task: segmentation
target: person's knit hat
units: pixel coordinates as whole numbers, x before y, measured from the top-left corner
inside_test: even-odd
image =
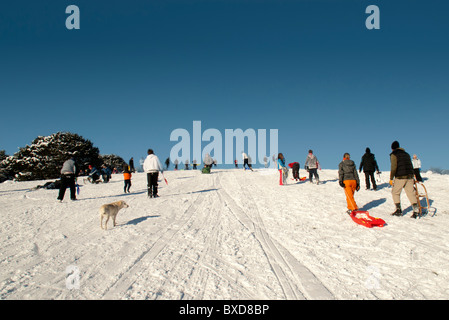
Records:
[[[391,149],[394,150],[398,148],[400,147],[398,146],[400,146],[398,141],[394,141],[391,146]]]

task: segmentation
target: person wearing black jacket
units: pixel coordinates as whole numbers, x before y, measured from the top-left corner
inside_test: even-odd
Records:
[[[374,177],[374,173],[375,171],[379,172],[379,170],[377,162],[375,158],[374,154],[371,153],[370,148],[366,148],[366,152],[362,157],[361,162],[359,168],[359,172],[362,172],[362,168],[363,169],[365,176],[366,189],[369,190],[370,188],[370,178],[373,186],[374,191],[375,190],[377,189],[377,185]]]
[[[402,212],[400,200],[402,190],[403,188],[413,208],[413,213],[412,218],[417,218],[419,214],[419,209],[416,196],[414,192],[414,176],[413,167],[410,155],[402,148],[400,148],[398,141],[394,141],[391,146],[392,152],[390,155],[391,166],[390,177],[390,185],[392,185],[392,194],[393,200],[396,206],[396,211],[391,215],[402,216]]]

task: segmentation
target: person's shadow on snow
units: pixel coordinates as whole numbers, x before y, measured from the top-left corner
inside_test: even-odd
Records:
[[[382,199],[377,199],[370,202],[364,205],[360,210],[367,211],[375,207],[379,206],[384,203],[385,203],[387,199],[385,198],[380,198]]]

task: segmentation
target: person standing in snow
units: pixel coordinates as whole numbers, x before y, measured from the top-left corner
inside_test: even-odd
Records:
[[[132,174],[129,169],[128,166],[129,165],[124,165],[123,169],[124,169],[123,173],[124,179],[124,193],[130,193],[131,181]]]
[[[421,182],[423,182],[423,180],[420,174],[421,164],[421,163],[420,159],[418,159],[416,154],[414,154],[413,157],[412,161],[413,169],[416,181]]]
[[[238,168],[238,164],[237,159],[234,160],[235,168]]]
[[[61,184],[59,189],[59,193],[57,199],[58,201],[62,202],[67,188],[68,186],[70,189],[70,197],[73,201],[77,200],[76,197],[76,183],[75,181],[77,173],[77,169],[75,165],[75,157],[71,157],[71,158],[65,161],[60,172],[61,174]]]
[[[319,163],[316,156],[314,155],[312,150],[309,150],[309,153],[306,159],[305,164],[305,168],[309,173],[309,180],[312,184],[313,180],[313,177],[315,177],[318,185],[319,181],[319,176],[317,172],[318,166],[319,168]]]
[[[165,164],[166,168],[164,169],[168,170],[170,163],[170,158],[169,157],[165,160]]]
[[[288,169],[286,166],[286,162],[284,157],[282,153],[279,153],[278,156],[277,165],[280,175],[280,180],[279,184],[282,185],[286,184],[287,180],[288,173]]]
[[[174,168],[175,171],[178,170],[178,159],[175,159],[174,164],[175,167]]]
[[[361,162],[359,168],[359,172],[362,172],[362,168],[363,169],[365,176],[366,189],[369,190],[370,188],[370,178],[373,186],[373,190],[377,190],[377,185],[375,180],[374,173],[375,171],[379,172],[379,169],[374,154],[371,153],[370,148],[366,148],[366,152],[362,157]]]
[[[253,171],[250,165],[249,164],[249,159],[248,155],[244,152],[242,152],[243,164],[243,169],[246,170],[246,166],[248,166],[249,170],[250,168],[252,172]]]
[[[155,198],[159,197],[157,193],[158,191],[158,178],[159,172],[163,173],[163,169],[158,157],[154,153],[153,149],[148,149],[148,155],[145,160],[143,166],[144,172],[148,173],[147,174],[147,180],[148,198]]]
[[[397,210],[391,215],[398,216],[402,216],[400,197],[403,188],[413,208],[413,213],[412,218],[417,218],[419,214],[419,209],[414,191],[414,174],[412,162],[409,154],[402,148],[401,149],[398,141],[394,141],[391,146],[392,152],[390,155],[391,168],[390,173],[390,185],[392,185],[392,196]]]
[[[354,198],[355,191],[359,191],[360,187],[360,183],[359,178],[355,164],[350,158],[350,154],[345,152],[342,163],[340,162],[338,171],[339,179],[339,183],[342,188],[344,188],[346,196],[348,212],[347,210],[348,215],[353,211],[358,209],[357,205]]]
[[[131,157],[129,161],[129,169],[131,173],[134,173],[135,172],[134,163],[133,157]]]

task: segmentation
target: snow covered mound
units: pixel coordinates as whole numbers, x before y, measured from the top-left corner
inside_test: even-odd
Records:
[[[165,172],[168,185],[161,179],[159,192],[160,198],[148,199],[146,195],[146,174],[133,174],[131,194],[123,194],[123,176],[115,174],[109,183],[92,185],[79,178],[80,190],[78,201],[72,202],[67,190],[64,203],[56,202],[57,190],[32,189],[46,181],[20,182],[6,181],[0,185],[0,299],[278,299],[449,299],[449,243],[446,238],[449,227],[449,176],[423,173],[434,216],[430,214],[420,219],[411,219],[410,203],[403,192],[402,199],[404,217],[394,217],[390,215],[394,210],[387,173],[383,173],[378,191],[365,190],[364,179],[355,197],[360,209],[368,210],[372,216],[384,219],[387,225],[382,228],[368,228],[355,224],[347,214],[345,195],[338,183],[336,170],[319,170],[321,183],[317,185],[307,181],[296,183],[289,178],[289,185],[279,186],[278,172],[270,169],[258,169],[254,171],[212,169],[212,174],[202,174],[199,170]],[[107,232],[101,229],[98,211],[100,205],[118,200],[125,200],[130,207],[121,210],[117,218],[118,226],[112,228],[110,220]]]

